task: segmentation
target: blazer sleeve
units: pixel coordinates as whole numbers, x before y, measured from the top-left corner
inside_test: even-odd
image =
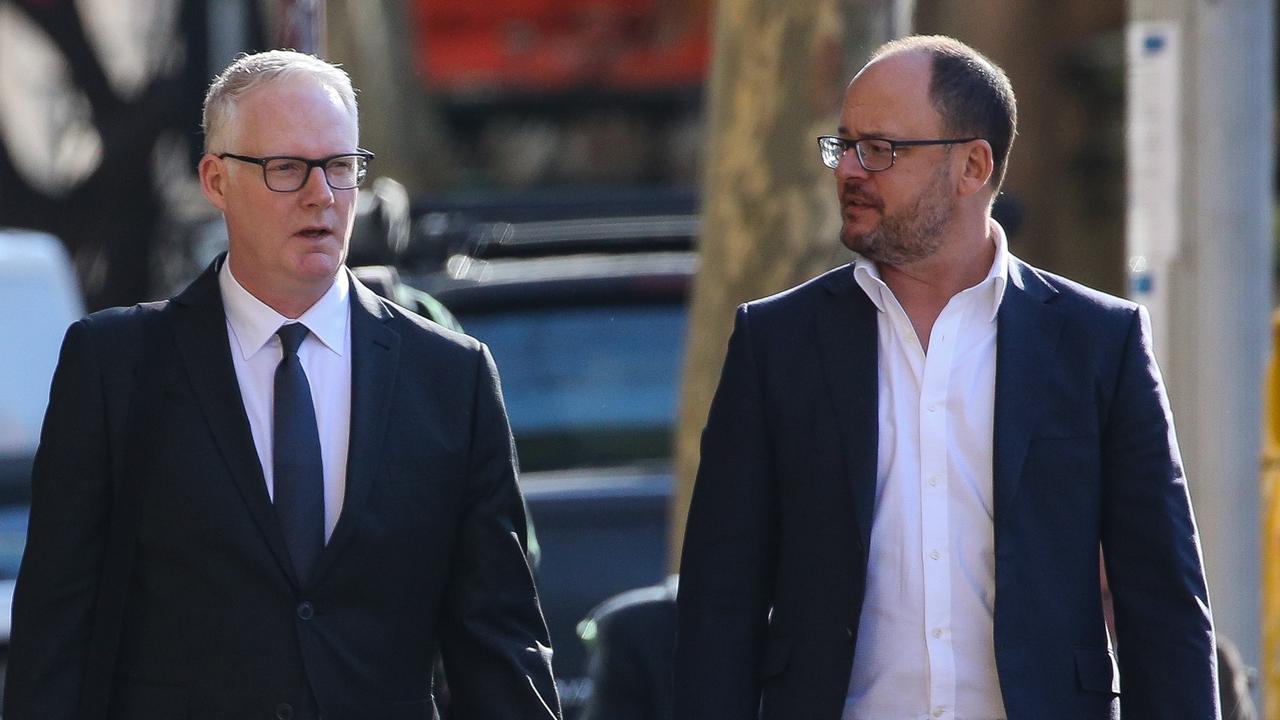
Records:
[[[738,310],[724,365],[702,437],[701,454],[682,551],[675,670],[674,716],[676,720],[743,719],[757,716],[761,692],[758,670],[771,606],[776,551],[775,482],[760,369],[753,347],[749,305]]]
[[[94,605],[104,556],[111,496],[111,456],[103,378],[91,331],[90,319],[75,322],[66,333],[54,378],[32,474],[32,502],[27,542],[15,589],[3,716],[10,720],[71,720],[76,717],[86,665]]]
[[[526,557],[527,526],[522,497],[517,486],[515,450],[501,394],[497,370],[486,347],[476,354],[475,389],[465,503],[454,551],[445,608],[440,627],[443,660],[451,695],[451,714],[460,718],[558,719],[561,713],[552,674],[550,641]]]
[[[1103,507],[1102,539],[1107,575],[1114,601],[1121,680],[1121,702],[1126,717],[1190,717],[1212,719],[1219,717],[1214,634],[1199,542],[1167,397],[1152,351],[1149,321],[1144,308],[1133,312],[1113,399],[1102,432]]]

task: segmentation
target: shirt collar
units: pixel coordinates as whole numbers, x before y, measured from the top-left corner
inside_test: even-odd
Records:
[[[218,277],[219,284],[227,318],[242,357],[247,360],[268,343],[282,325],[295,321],[285,317],[247,291],[231,273],[229,258],[223,261]],[[350,315],[349,306],[350,281],[344,269],[336,274],[334,281],[323,296],[298,318],[321,343],[336,355],[343,356]]]
[[[1008,282],[1009,255],[1005,231],[995,219],[989,219],[990,235],[996,247],[992,265],[984,279],[971,288],[961,292],[975,291],[984,293],[990,309],[989,322],[995,320]],[[876,262],[856,253],[853,268],[855,280],[880,313],[886,311],[886,295],[891,296],[892,292],[882,280]]]

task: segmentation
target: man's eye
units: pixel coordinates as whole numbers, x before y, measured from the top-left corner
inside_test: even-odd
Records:
[[[292,160],[276,160],[267,165],[267,171],[274,173],[291,173],[298,172],[302,166],[300,162]]]

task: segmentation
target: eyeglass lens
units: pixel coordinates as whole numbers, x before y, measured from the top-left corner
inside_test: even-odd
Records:
[[[822,138],[820,145],[823,163],[829,168],[836,169],[843,154],[849,149],[854,149],[863,168],[869,172],[881,171],[893,166],[894,154],[892,143],[878,139],[865,139],[850,141],[837,138]]]
[[[268,161],[264,166],[264,175],[269,188],[276,191],[291,192],[300,189],[305,183],[310,173],[310,166],[302,160],[293,158],[277,158]],[[332,189],[350,189],[358,187],[365,179],[367,172],[367,159],[360,155],[345,155],[330,159],[322,168],[327,182]]]

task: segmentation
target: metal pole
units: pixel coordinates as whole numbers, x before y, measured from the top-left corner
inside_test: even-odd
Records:
[[[1129,172],[1128,247],[1131,297],[1150,306],[1158,357],[1166,377],[1201,534],[1217,630],[1235,642],[1248,664],[1259,665],[1261,553],[1260,549],[1258,466],[1262,415],[1261,386],[1267,350],[1272,289],[1272,213],[1274,73],[1273,4],[1249,0],[1130,0],[1128,160]]]
[[[277,27],[276,47],[295,49],[323,57],[325,51],[324,0],[281,0],[279,7],[280,12]]]

